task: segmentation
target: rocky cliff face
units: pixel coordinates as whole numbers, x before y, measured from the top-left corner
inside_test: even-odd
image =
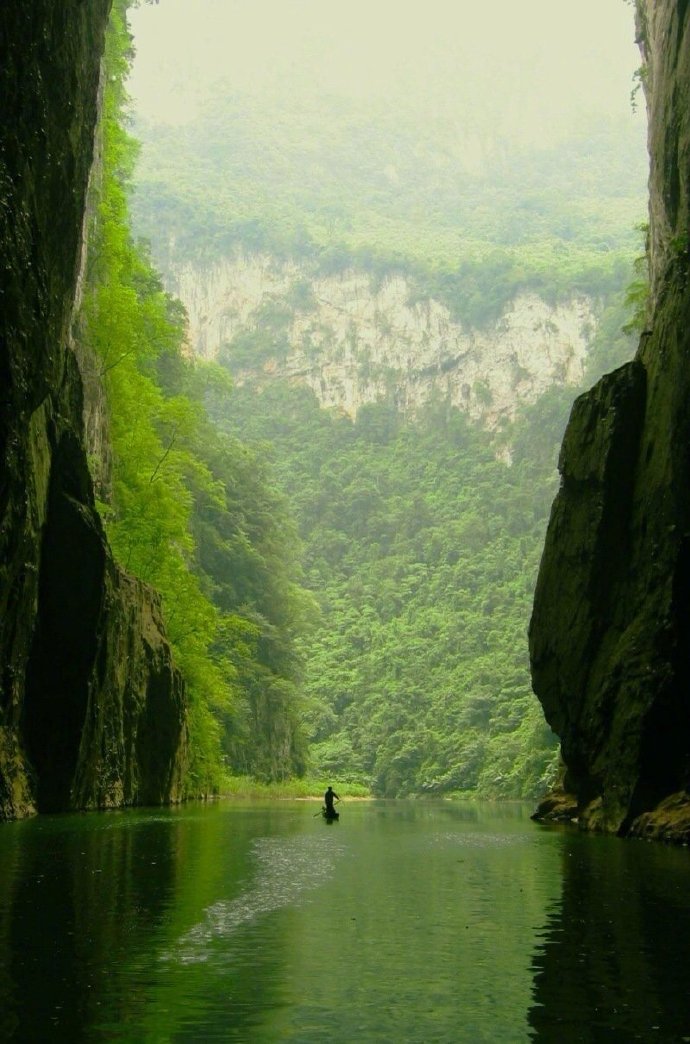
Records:
[[[68,336],[77,279],[86,188],[93,151],[100,59],[110,0],[37,0],[29,4],[0,4],[0,96],[3,100],[3,139],[0,154],[0,253],[2,257],[0,333],[0,819],[46,810],[172,800],[179,795],[186,742],[186,709],[181,679],[173,666],[154,593],[121,573],[112,560],[94,504],[83,439],[81,375]]]
[[[687,236],[690,195],[690,6],[686,0],[645,0],[638,5],[638,31],[644,58],[649,117],[652,308],[635,360],[606,377],[575,404],[560,456],[561,487],[552,511],[536,593],[530,636],[533,683],[548,719],[561,738],[565,766],[564,791],[572,793],[580,823],[586,828],[690,840],[690,519],[690,261]]]
[[[365,274],[353,271],[314,279],[295,263],[281,262],[267,256],[238,254],[205,267],[187,263],[170,268],[167,283],[188,309],[192,350],[204,358],[215,358],[228,346],[235,379],[259,382],[281,378],[310,387],[323,407],[333,407],[353,417],[360,406],[393,395],[399,408],[410,415],[437,393],[489,427],[496,427],[502,418],[512,418],[520,403],[532,402],[553,383],[575,384],[581,381],[588,348],[596,325],[596,310],[592,301],[580,296],[559,305],[550,305],[534,294],[521,294],[487,330],[469,329],[453,319],[445,306],[431,299],[414,302],[411,287],[400,275],[378,284]],[[242,366],[232,344],[261,330],[270,332],[274,343],[255,353],[260,361]]]

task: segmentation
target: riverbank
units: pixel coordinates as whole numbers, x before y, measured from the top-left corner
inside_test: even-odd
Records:
[[[291,799],[311,799],[322,800],[328,781],[309,779],[295,779],[277,783],[266,783],[243,776],[233,776],[226,779],[221,791],[220,797],[247,798],[269,798],[274,800]],[[354,783],[342,783],[334,781],[334,788],[341,799],[368,799],[372,797],[370,790],[365,785]]]

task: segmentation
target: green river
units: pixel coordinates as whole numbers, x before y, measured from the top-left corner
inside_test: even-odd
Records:
[[[414,802],[341,802],[341,821],[330,825],[314,815],[318,802],[222,802],[171,809],[44,817],[0,826],[0,1039],[11,1041],[181,1041],[408,1042],[613,1041],[690,1041],[690,854],[685,850],[535,826],[525,806]]]

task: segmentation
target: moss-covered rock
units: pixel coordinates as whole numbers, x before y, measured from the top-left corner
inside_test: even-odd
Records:
[[[690,794],[685,791],[670,795],[666,798],[652,811],[644,813],[632,822],[630,828],[630,836],[673,843],[690,844]]]
[[[555,789],[542,799],[531,817],[536,822],[573,824],[578,822],[578,804],[576,796],[559,789]]]
[[[652,311],[635,361],[608,376],[575,403],[559,460],[562,485],[553,507],[536,591],[530,638],[533,683],[550,723],[561,737],[566,789],[577,795],[579,824],[586,829],[628,832],[636,822],[690,782],[690,508],[690,301],[687,230],[690,207],[690,5],[669,0],[640,3],[639,35],[643,42],[650,118]]]
[[[82,382],[69,334],[80,257],[84,209],[96,124],[100,64],[110,0],[37,0],[29,4],[0,4],[0,37],[3,43],[0,82],[3,111],[3,138],[0,150],[0,510],[0,818],[16,817],[43,808],[97,807],[134,802],[168,801],[179,796],[186,746],[186,715],[182,680],[173,665],[154,593],[121,573],[112,560],[94,504],[83,439]]]

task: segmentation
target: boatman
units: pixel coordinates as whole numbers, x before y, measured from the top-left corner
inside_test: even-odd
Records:
[[[324,795],[324,800],[326,815],[334,815],[334,800],[340,800],[338,794],[331,788],[333,787],[329,785]]]

